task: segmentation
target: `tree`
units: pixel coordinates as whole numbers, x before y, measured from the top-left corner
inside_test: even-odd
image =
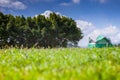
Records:
[[[13,16],[9,14],[10,15],[7,15],[9,20],[8,21],[7,25],[6,26],[6,30],[8,35],[7,36],[7,45],[11,46],[15,46],[16,44],[16,38],[17,34],[16,36],[17,28],[15,26],[15,20],[14,16]]]
[[[82,33],[80,29],[76,27],[76,23],[73,19],[63,16],[58,15],[54,13],[52,13],[49,15],[51,16],[46,18],[46,17],[42,15],[38,15],[37,17],[29,17],[25,18],[22,14],[22,16],[14,16],[9,14],[7,15],[2,14],[4,13],[0,13],[0,46],[6,46],[4,45],[12,46],[16,46],[21,47],[19,46],[28,47],[43,47],[47,48],[48,47],[67,47],[68,42],[71,42],[75,45],[77,45],[77,43],[82,37]]]
[[[4,14],[0,12],[0,46],[5,46],[7,43],[8,36],[7,29],[7,24],[9,20],[7,15],[4,15]]]

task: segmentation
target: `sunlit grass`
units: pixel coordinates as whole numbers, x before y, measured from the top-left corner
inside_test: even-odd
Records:
[[[120,78],[120,49],[118,48],[111,48],[93,49],[89,49],[71,48],[67,48],[49,49],[33,49],[35,48],[29,49],[19,49],[11,48],[9,49],[1,49],[0,52],[0,80],[51,80],[49,79],[56,80],[119,80]]]

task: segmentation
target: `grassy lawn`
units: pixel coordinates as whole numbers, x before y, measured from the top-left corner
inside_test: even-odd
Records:
[[[19,49],[12,48],[8,49],[1,49],[0,52],[0,80],[120,80],[120,48],[111,48],[93,49],[89,49],[71,48],[67,48],[49,49],[33,49],[35,48],[29,49]]]

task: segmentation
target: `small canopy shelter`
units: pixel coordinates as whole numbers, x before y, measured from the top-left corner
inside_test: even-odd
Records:
[[[111,47],[112,45],[111,40],[102,35],[100,35],[96,38],[96,42],[91,42],[90,38],[89,41],[88,48],[94,48],[94,47],[98,48],[107,47]]]

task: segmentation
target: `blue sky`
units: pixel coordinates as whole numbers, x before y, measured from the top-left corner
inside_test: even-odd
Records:
[[[117,36],[115,37],[120,37],[120,8],[120,0],[0,0],[0,11],[4,12],[2,13],[17,15],[32,16],[32,17],[38,14],[44,13],[46,10],[50,10],[52,11],[61,13],[61,14],[72,18],[77,21],[77,26],[81,28],[82,27],[84,31],[83,32],[87,37],[89,32],[89,34],[93,35],[96,34],[95,31],[97,31],[97,34],[103,34],[111,38],[112,39],[116,34]],[[106,33],[103,31],[104,29],[109,30],[108,32],[112,29],[114,31],[110,31],[114,33],[111,34],[111,33]],[[116,43],[120,42],[119,38],[117,38],[112,41],[115,43]],[[91,26],[93,28],[92,31],[90,30]],[[87,30],[88,32],[87,34],[86,32]],[[109,34],[110,36],[106,35]]]
[[[1,11],[3,11],[5,13],[10,13],[14,15],[20,15],[29,16],[33,16],[37,14],[40,14],[47,10],[49,10],[62,13],[63,14],[74,19],[81,19],[86,20],[92,22],[97,26],[99,27],[103,27],[110,24],[113,24],[117,26],[120,26],[119,24],[120,18],[119,13],[120,15],[120,7],[119,3],[120,5],[120,0],[0,0],[0,7]],[[19,4],[14,5],[11,7],[8,6],[12,4],[10,3],[14,3],[16,2],[21,2],[21,5]],[[23,6],[23,8],[21,8],[19,7]],[[15,6],[18,6],[16,9]],[[8,1],[9,3],[6,2]],[[3,6],[4,5],[6,6]]]

